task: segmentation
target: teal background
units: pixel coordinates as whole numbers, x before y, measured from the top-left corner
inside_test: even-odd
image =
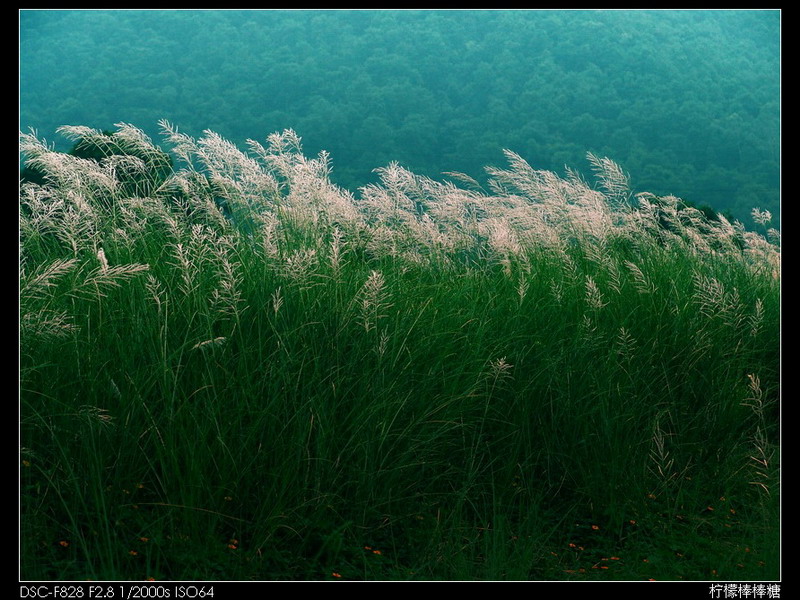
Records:
[[[461,171],[482,181],[484,165],[503,165],[503,148],[512,149],[536,167],[563,173],[565,165],[587,172],[586,151],[609,157],[630,173],[633,190],[673,195],[727,212],[749,225],[752,207],[771,210],[778,225],[780,205],[780,11],[774,10],[407,10],[76,10],[21,10],[20,15],[20,126],[65,147],[54,131],[59,125],[76,124],[111,130],[117,122],[131,123],[158,138],[157,120],[164,118],[193,136],[208,128],[243,147],[248,138],[263,141],[269,133],[291,127],[302,137],[307,155],[324,149],[332,153],[334,181],[352,190],[377,179],[372,170],[393,161],[421,174],[442,179],[442,172]]]

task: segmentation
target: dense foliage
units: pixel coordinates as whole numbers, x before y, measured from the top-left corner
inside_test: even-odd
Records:
[[[780,112],[780,11],[690,11],[572,11],[312,11],[23,11],[21,15],[21,130],[32,126],[49,139],[59,124],[78,123],[104,129],[119,121],[150,124],[165,116],[195,136],[208,127],[240,145],[250,136],[291,128],[301,134],[313,155],[324,148],[337,157],[332,180],[350,189],[376,181],[371,170],[395,160],[414,172],[433,177],[454,169],[480,178],[483,166],[501,161],[503,148],[511,148],[533,161],[537,168],[560,171],[567,165],[580,164],[586,151],[612,157],[633,175],[632,188],[709,205],[747,223],[753,206],[770,211],[779,226]]]
[[[297,133],[287,130],[248,144],[247,154],[211,130],[194,139],[163,121],[164,151],[133,125],[119,124],[112,133],[74,125],[61,129],[73,150],[60,153],[29,133],[20,136],[28,172],[20,191],[20,310],[21,576],[25,579],[565,579],[779,580],[780,246],[766,211],[753,212],[761,230],[755,232],[669,196],[630,193],[628,178],[615,162],[589,153],[592,177],[534,169],[518,153],[506,152],[507,166],[488,168],[485,186],[460,173],[441,183],[391,163],[378,170],[379,181],[353,193],[331,184],[329,155],[304,156]]]

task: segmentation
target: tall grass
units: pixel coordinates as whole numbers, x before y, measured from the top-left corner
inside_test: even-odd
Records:
[[[62,132],[100,154],[92,158],[55,152],[33,134],[21,135],[21,149],[38,176],[20,189],[20,574],[23,579],[634,579],[778,579],[779,573],[780,250],[777,231],[755,233],[722,218],[710,219],[674,198],[631,197],[625,174],[611,160],[588,156],[597,182],[540,171],[509,151],[507,169],[491,168],[486,187],[459,173],[442,183],[412,174],[395,163],[378,170],[379,182],[352,194],[329,183],[329,157],[305,158],[297,135],[288,130],[242,152],[212,132],[194,140],[162,122],[171,159],[133,126],[121,123],[113,135],[74,126]]]

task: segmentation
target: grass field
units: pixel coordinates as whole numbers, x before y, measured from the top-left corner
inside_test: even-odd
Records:
[[[393,163],[377,171],[380,181],[353,194],[329,184],[329,157],[305,158],[296,135],[288,130],[242,152],[212,132],[193,140],[162,122],[168,156],[133,126],[121,124],[112,135],[76,126],[62,129],[77,151],[58,154],[30,133],[20,137],[31,172],[20,190],[20,578],[28,580],[574,580],[778,580],[780,576],[780,247],[767,214],[754,211],[760,232],[708,216],[676,199],[630,194],[624,173],[611,161],[588,155],[593,178],[538,171],[509,151],[507,167],[489,169],[487,185],[453,173],[448,184],[420,177]]]

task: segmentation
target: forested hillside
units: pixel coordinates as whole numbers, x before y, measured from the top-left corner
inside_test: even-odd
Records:
[[[541,168],[562,172],[565,165],[581,164],[586,151],[613,158],[631,175],[634,190],[673,195],[729,213],[748,224],[752,207],[770,210],[779,226],[780,90],[780,11],[469,11],[22,11],[20,24],[21,130],[32,126],[47,139],[55,138],[55,128],[68,122],[110,130],[117,121],[142,124],[151,135],[158,135],[153,124],[165,117],[193,135],[210,129],[241,145],[246,138],[292,127],[313,154],[324,148],[335,158],[332,180],[351,189],[377,180],[372,170],[394,160],[415,172],[438,178],[443,171],[461,171],[484,181],[483,166],[501,161],[503,148],[512,148]]]

